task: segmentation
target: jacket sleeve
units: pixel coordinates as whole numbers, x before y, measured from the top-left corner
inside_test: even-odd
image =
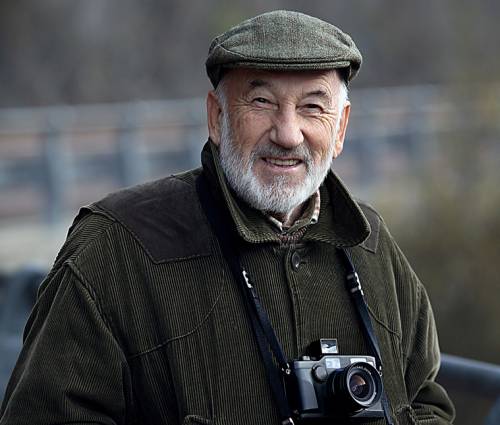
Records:
[[[440,353],[435,323],[430,303],[424,287],[417,279],[417,287],[418,313],[407,359],[407,364],[405,372],[405,379],[408,398],[411,405],[411,415],[416,423],[424,423],[430,425],[440,425],[451,424],[455,415],[454,408],[446,392],[435,380],[440,364]]]
[[[68,262],[50,276],[43,285],[44,289],[40,294],[25,331],[23,348],[7,388],[0,412],[0,425],[41,424],[125,424],[126,408],[130,385],[130,378],[125,356],[112,334],[92,289],[73,265]]]

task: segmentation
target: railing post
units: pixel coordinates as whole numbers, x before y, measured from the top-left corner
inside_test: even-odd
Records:
[[[130,186],[142,182],[147,175],[145,160],[144,156],[140,149],[141,145],[141,140],[137,135],[140,121],[138,108],[127,106],[120,112],[120,120],[118,124],[117,157],[119,182],[121,186]]]
[[[57,225],[61,219],[65,201],[66,190],[70,179],[70,175],[61,143],[62,137],[61,125],[52,116],[47,119],[46,127],[41,136],[42,162],[41,179],[42,189],[45,193],[44,221],[51,226]]]
[[[203,125],[204,121],[202,112],[198,105],[193,104],[190,109],[189,118],[192,124],[187,133],[187,141],[188,151],[187,155],[189,163],[189,167],[192,168],[200,166],[200,155],[202,147],[206,140],[206,131]]]

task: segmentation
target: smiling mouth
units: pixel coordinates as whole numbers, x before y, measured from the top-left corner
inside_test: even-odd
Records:
[[[297,159],[289,159],[269,158],[263,158],[266,162],[276,166],[287,167],[295,166],[302,162],[301,160]]]

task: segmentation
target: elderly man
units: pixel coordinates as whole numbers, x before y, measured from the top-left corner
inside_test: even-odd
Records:
[[[207,97],[209,140],[202,152],[202,168],[115,193],[81,210],[52,269],[40,289],[37,302],[26,328],[23,349],[3,401],[0,424],[180,424],[259,425],[303,423],[449,424],[453,418],[453,408],[444,390],[434,381],[439,365],[439,351],[431,308],[424,289],[393,240],[380,216],[371,207],[355,202],[329,167],[342,151],[350,109],[346,86],[359,70],[361,57],[350,37],[326,22],[297,12],[276,11],[247,20],[213,40],[207,61],[207,71],[215,89]]]

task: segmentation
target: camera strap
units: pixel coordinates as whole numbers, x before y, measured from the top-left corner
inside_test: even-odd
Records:
[[[375,357],[377,369],[381,376],[383,372],[381,355],[378,343],[369,314],[369,312],[359,277],[355,269],[351,254],[347,249],[338,249],[342,254],[347,271],[346,280],[346,288],[356,308],[360,320],[363,325],[362,327],[363,333],[371,351]],[[384,389],[382,389],[381,400],[385,418],[388,425],[394,425],[390,413],[390,405]]]
[[[228,225],[232,220],[227,210],[216,205],[210,193],[210,188],[203,175],[197,178],[196,188],[203,210],[216,236],[223,255],[231,270],[232,275],[240,287],[245,302],[245,306],[266,371],[267,378],[277,405],[281,419],[283,425],[294,425],[291,411],[285,389],[284,380],[290,376],[291,370],[288,362],[266,312],[246,270],[241,266],[238,244],[235,233]],[[362,324],[363,334],[376,360],[378,372],[382,374],[382,364],[379,346],[373,328],[359,278],[354,266],[351,255],[346,249],[339,248],[347,269],[346,282],[346,288],[355,306]],[[385,418],[388,425],[393,425],[390,413],[389,401],[386,396],[385,390],[382,390],[381,400]]]
[[[210,188],[203,175],[197,179],[196,187],[202,208],[216,236],[223,255],[229,267],[234,278],[239,285],[245,302],[245,308],[251,323],[252,328],[266,371],[266,375],[278,409],[282,425],[294,425],[292,414],[285,390],[284,380],[291,374],[291,369],[270,321],[266,311],[262,305],[259,297],[249,278],[248,274],[239,261],[239,251],[235,233],[228,225],[232,220],[227,210],[216,205],[210,194]],[[276,367],[275,360],[279,366]]]

